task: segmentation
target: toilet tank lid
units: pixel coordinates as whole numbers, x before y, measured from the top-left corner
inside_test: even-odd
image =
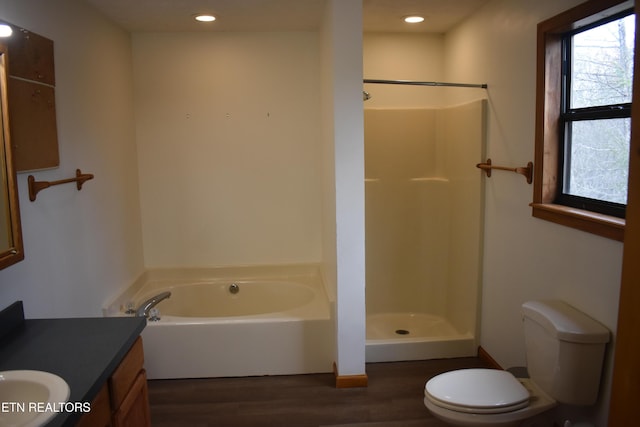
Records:
[[[582,343],[605,343],[609,341],[610,337],[610,333],[608,329],[598,322],[577,309],[562,301],[556,300],[546,300],[542,301],[533,301],[525,302],[522,306],[522,315],[538,323],[552,335],[563,341]]]

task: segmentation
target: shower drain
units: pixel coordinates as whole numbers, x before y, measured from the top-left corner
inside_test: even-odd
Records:
[[[408,330],[404,329],[397,329],[395,332],[396,334],[401,335],[408,335],[410,332]]]

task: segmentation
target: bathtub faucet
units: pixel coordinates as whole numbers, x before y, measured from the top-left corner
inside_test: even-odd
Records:
[[[166,291],[154,296],[143,303],[140,306],[136,311],[136,316],[141,317],[149,317],[149,310],[150,310],[163,300],[168,298],[171,296],[171,292]]]

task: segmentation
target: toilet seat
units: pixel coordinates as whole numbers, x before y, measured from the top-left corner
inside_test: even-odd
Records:
[[[496,414],[510,412],[529,406],[529,392],[513,375],[506,371],[490,369],[462,369],[441,374],[429,380],[425,386],[425,397],[434,404],[443,408],[459,412],[478,414]]]

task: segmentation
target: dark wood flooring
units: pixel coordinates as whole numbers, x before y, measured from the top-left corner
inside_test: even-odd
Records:
[[[425,361],[398,362],[367,364],[369,386],[364,388],[336,389],[334,374],[318,374],[229,378],[160,380],[149,380],[149,396],[153,427],[198,427],[205,426],[228,427],[445,427],[444,423],[432,417],[423,404],[424,383],[430,378],[442,372],[469,367],[486,367],[479,358],[459,358]]]

